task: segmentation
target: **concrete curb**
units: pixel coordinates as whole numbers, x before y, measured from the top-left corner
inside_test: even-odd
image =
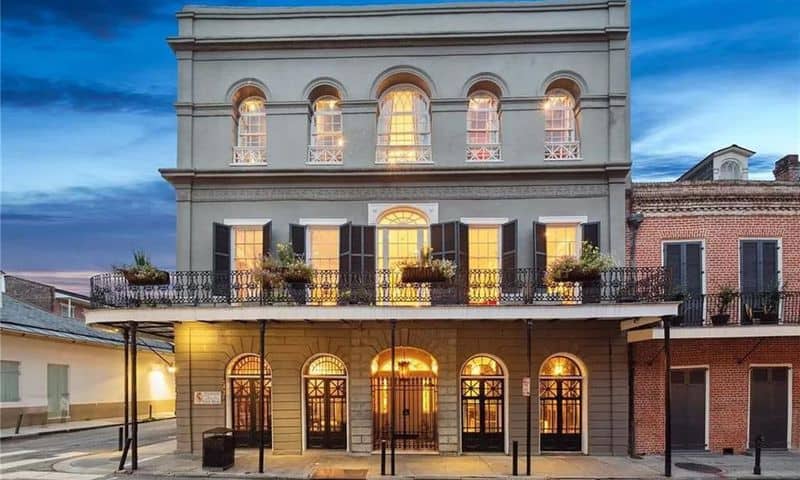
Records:
[[[0,442],[4,442],[54,434],[76,432],[123,426],[125,422],[119,422],[100,425],[96,425],[76,427],[67,427],[59,429],[47,430],[0,436]],[[176,418],[174,416],[140,420],[139,425],[143,424],[167,420],[172,420]]]

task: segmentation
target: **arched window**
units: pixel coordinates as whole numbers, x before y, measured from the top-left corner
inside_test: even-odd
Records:
[[[313,115],[311,129],[311,142],[309,147],[308,164],[338,164],[342,163],[343,136],[342,131],[342,114],[338,98],[331,96],[324,96],[315,100],[313,104]]]
[[[542,451],[581,451],[584,447],[585,410],[584,397],[584,377],[579,366],[576,361],[564,355],[557,355],[551,357],[544,362],[540,370],[539,385],[540,419],[540,447]]]
[[[545,117],[545,159],[580,159],[580,144],[577,126],[575,109],[576,105],[574,97],[564,89],[554,89],[547,93],[544,105]]]
[[[720,180],[739,180],[741,177],[741,173],[739,163],[735,160],[727,160],[722,163],[720,168],[719,177]]]
[[[376,163],[431,163],[430,134],[430,118],[428,97],[418,88],[409,84],[403,84],[390,89],[383,94],[379,103],[378,132],[376,156]]]
[[[254,354],[247,354],[236,360],[231,367],[229,376],[260,376],[259,361],[259,356]],[[265,376],[271,376],[272,372],[269,364],[265,359],[264,365]]]
[[[233,164],[266,164],[267,131],[266,126],[266,116],[265,99],[257,96],[251,96],[241,101],[238,106],[237,113],[237,142],[234,148]]]
[[[472,94],[469,99],[467,118],[467,154],[466,161],[471,162],[500,161],[499,115],[498,111],[499,103],[496,97],[487,91],[479,91]]]
[[[485,355],[481,355],[470,358],[465,364],[461,371],[462,376],[503,376],[503,369],[495,359]]]
[[[340,359],[332,355],[324,354],[316,357],[307,366],[305,374],[308,376],[346,376],[347,374],[345,365]]]

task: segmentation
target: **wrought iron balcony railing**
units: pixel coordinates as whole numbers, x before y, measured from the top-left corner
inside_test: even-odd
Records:
[[[545,159],[552,160],[569,160],[580,159],[580,143],[577,141],[573,141],[569,142],[545,142]]]
[[[183,271],[170,273],[169,283],[162,285],[131,285],[121,273],[100,274],[91,279],[90,293],[93,307],[122,307],[224,304],[336,305],[516,305],[602,303],[661,302],[665,299],[668,282],[664,268],[650,268],[616,268],[602,274],[599,280],[589,282],[545,284],[543,271],[532,269],[498,270],[474,270],[457,272],[451,281],[439,283],[403,283],[400,271],[379,270],[374,273],[350,273],[331,270],[317,270],[309,284],[285,284],[271,288],[262,284],[261,277],[251,271],[234,271],[221,274],[208,271]]]
[[[236,165],[261,164],[267,163],[267,155],[266,147],[254,147],[248,146],[244,147],[236,146],[233,149],[233,154],[232,163]]]
[[[780,325],[785,324],[800,325],[800,292],[788,291],[775,291],[771,292],[737,293],[731,298],[719,294],[687,295],[679,309],[679,314],[672,322],[672,326],[683,326],[696,327],[705,326],[709,327],[731,325]]]

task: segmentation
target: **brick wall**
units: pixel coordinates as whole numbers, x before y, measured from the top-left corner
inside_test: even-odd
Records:
[[[791,364],[793,368],[792,389],[792,448],[800,447],[800,404],[800,338],[796,337],[756,339],[710,339],[672,340],[672,367],[708,365],[709,369],[710,416],[709,421],[709,449],[714,452],[721,452],[723,448],[733,448],[737,453],[746,450],[748,441],[749,368],[755,364]],[[660,340],[632,344],[634,376],[634,452],[641,454],[663,453],[664,417],[664,356]]]
[[[53,287],[14,276],[7,275],[5,278],[5,286],[6,294],[13,298],[47,311],[52,311],[54,303],[54,291]]]
[[[787,290],[800,290],[800,218],[796,215],[764,215],[708,216],[669,216],[646,217],[640,226],[637,234],[635,256],[637,266],[659,266],[662,262],[662,242],[666,240],[703,240],[705,244],[705,268],[707,287],[707,292],[714,293],[722,286],[727,285],[739,289],[739,238],[781,238],[782,280]]]

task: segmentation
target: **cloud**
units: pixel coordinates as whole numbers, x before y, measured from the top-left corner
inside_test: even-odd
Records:
[[[172,103],[175,95],[146,92],[140,92],[89,82],[78,83],[62,80],[52,80],[7,72],[4,70],[2,74],[2,102],[4,107],[31,108],[51,107],[89,113],[129,113],[162,114],[173,113]]]
[[[158,265],[168,269],[174,265],[175,227],[175,206],[173,188],[163,181],[154,181],[126,187],[74,188],[48,193],[4,194],[0,214],[2,225],[0,248],[3,269],[7,271],[19,270],[52,272],[108,270],[112,264],[128,263],[133,249],[144,249]]]
[[[43,28],[63,26],[70,27],[100,38],[110,38],[124,31],[131,24],[144,23],[157,17],[162,17],[165,11],[175,10],[176,4],[159,0],[116,1],[100,0],[35,0],[31,1],[12,0],[3,2],[2,13],[4,27],[10,26],[19,33],[24,32],[30,34],[41,31]]]

